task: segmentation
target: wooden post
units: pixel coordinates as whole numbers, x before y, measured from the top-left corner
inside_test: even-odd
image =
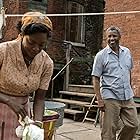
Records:
[[[67,64],[70,60],[70,55],[71,47],[72,47],[71,43],[69,43],[67,44],[66,57],[66,62]],[[69,64],[66,69],[66,90],[68,90],[69,80],[69,72],[70,74],[69,69]]]

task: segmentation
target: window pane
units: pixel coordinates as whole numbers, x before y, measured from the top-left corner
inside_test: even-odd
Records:
[[[84,42],[85,30],[85,23],[84,16],[70,16],[72,17],[67,17],[67,40],[69,40],[75,42],[83,43]],[[77,3],[73,2],[68,2],[68,11],[66,12],[71,13],[83,13],[84,11],[84,7],[81,5]]]

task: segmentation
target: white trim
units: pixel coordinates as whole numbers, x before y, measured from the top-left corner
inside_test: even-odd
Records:
[[[125,11],[123,12],[110,12],[96,13],[79,13],[65,14],[43,14],[43,16],[56,16],[54,17],[59,16],[87,16],[102,15],[107,15],[122,14],[133,14],[140,13],[140,11]],[[4,16],[9,17],[20,17],[24,15],[22,14],[7,14]],[[34,14],[33,16],[35,16]]]

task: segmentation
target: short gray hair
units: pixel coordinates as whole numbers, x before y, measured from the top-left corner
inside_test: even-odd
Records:
[[[121,32],[120,28],[119,28],[115,26],[110,26],[106,31],[106,33],[110,31],[114,31],[113,30],[117,31],[120,36],[121,36]]]

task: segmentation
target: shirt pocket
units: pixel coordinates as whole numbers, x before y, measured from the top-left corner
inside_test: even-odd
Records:
[[[118,68],[118,63],[114,60],[106,60],[108,61],[104,62],[104,71],[105,73],[109,73],[110,74],[115,73],[116,70],[117,72]]]

